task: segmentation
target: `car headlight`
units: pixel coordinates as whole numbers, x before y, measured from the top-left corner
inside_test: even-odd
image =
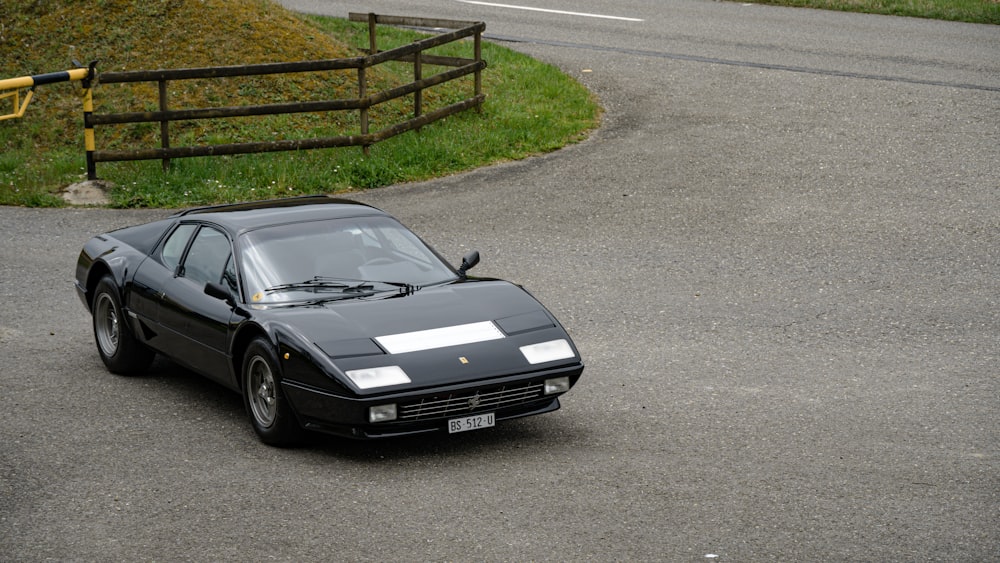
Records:
[[[358,388],[363,389],[402,384],[412,382],[407,375],[399,366],[385,366],[383,367],[369,368],[345,371],[345,374]]]
[[[536,364],[575,357],[575,354],[567,340],[562,339],[519,347],[520,350],[530,364]]]
[[[369,420],[371,423],[386,422],[398,419],[397,418],[397,408],[395,403],[390,404],[378,405],[369,408]]]

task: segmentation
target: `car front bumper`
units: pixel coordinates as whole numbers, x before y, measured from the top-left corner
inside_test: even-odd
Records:
[[[497,421],[512,419],[554,411],[560,407],[559,398],[565,392],[545,394],[544,381],[568,376],[570,389],[575,385],[583,369],[583,364],[577,364],[535,372],[453,385],[362,398],[341,396],[292,381],[282,381],[282,389],[298,416],[300,424],[307,429],[357,439],[372,439],[441,431],[447,432],[448,420],[480,414],[493,413]],[[369,421],[369,409],[373,406],[396,404],[398,416],[396,420],[373,423]]]

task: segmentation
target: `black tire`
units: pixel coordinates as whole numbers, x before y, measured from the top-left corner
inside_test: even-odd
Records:
[[[295,445],[301,438],[302,431],[290,406],[283,394],[280,384],[281,379],[279,363],[271,344],[262,337],[257,337],[247,347],[243,357],[241,378],[243,399],[250,422],[259,438],[266,444],[279,447]]]
[[[108,369],[114,373],[124,375],[134,375],[144,372],[149,366],[155,356],[154,352],[136,339],[132,333],[124,316],[116,284],[110,275],[106,275],[100,280],[95,289],[91,309],[95,339],[100,357]]]

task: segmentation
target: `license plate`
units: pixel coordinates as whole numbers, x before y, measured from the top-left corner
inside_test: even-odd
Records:
[[[491,427],[495,425],[495,413],[485,413],[466,417],[453,419],[448,420],[448,430],[449,434]]]

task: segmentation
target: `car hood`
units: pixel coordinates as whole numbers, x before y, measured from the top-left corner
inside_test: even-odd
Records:
[[[316,305],[286,308],[276,313],[285,329],[313,347],[314,351],[327,358],[335,368],[332,375],[350,389],[355,387],[342,376],[348,370],[393,365],[401,367],[411,379],[411,384],[373,390],[377,392],[469,381],[541,368],[530,365],[518,348],[524,344],[568,337],[563,329],[541,304],[522,288],[508,282],[471,280],[466,282],[422,289],[412,294],[392,298],[358,299],[331,301]]]

